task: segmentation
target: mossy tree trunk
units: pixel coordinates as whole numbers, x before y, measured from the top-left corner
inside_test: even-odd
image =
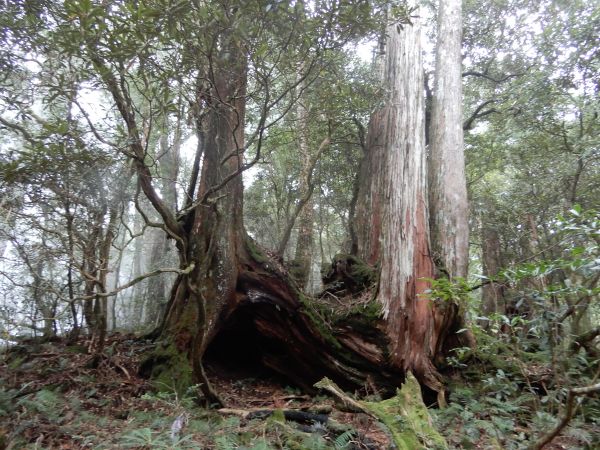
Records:
[[[297,285],[279,266],[277,262],[268,258],[245,233],[242,217],[243,195],[242,177],[230,175],[238,173],[243,163],[245,66],[241,57],[232,66],[231,59],[214,62],[224,64],[217,73],[210,96],[212,103],[203,121],[205,141],[202,171],[194,201],[197,206],[182,220],[183,232],[178,236],[182,270],[173,287],[155,351],[142,365],[142,372],[178,389],[197,383],[210,403],[220,403],[218,396],[211,388],[203,369],[203,357],[209,345],[233,321],[245,317],[264,344],[261,357],[262,364],[282,374],[296,384],[307,389],[324,376],[328,376],[348,389],[360,389],[371,382],[390,394],[403,381],[403,373],[390,364],[386,356],[389,343],[378,317],[351,314],[338,322],[324,318],[324,305],[305,298]],[[189,273],[183,269],[194,267]],[[185,368],[190,363],[191,371]]]

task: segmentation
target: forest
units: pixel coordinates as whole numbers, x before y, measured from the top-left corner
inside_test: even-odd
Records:
[[[393,449],[595,449],[600,442],[600,3],[578,0],[4,0],[0,12],[0,449]]]

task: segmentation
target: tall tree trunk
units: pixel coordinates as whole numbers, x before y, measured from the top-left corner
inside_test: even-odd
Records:
[[[99,242],[100,246],[98,254],[97,269],[97,275],[95,283],[95,293],[104,295],[107,291],[107,279],[109,267],[111,247],[115,236],[115,229],[118,218],[118,204],[115,200],[111,205],[109,212],[108,224],[105,226],[102,238]],[[90,346],[94,355],[100,355],[104,347],[105,340],[107,329],[108,307],[108,298],[102,295],[97,295],[93,301],[94,327],[92,334],[92,342]]]
[[[436,50],[435,84],[431,118],[429,170],[429,194],[430,220],[433,256],[439,270],[451,277],[467,277],[469,243],[468,206],[465,171],[462,120],[462,77],[461,73],[462,23],[462,0],[440,0],[438,16],[438,39]]]
[[[441,380],[434,363],[440,364],[451,347],[457,344],[455,334],[462,322],[455,305],[441,306],[424,297],[429,284],[426,279],[434,277],[434,263],[430,250],[427,167],[425,150],[424,121],[423,72],[421,61],[421,35],[419,19],[415,17],[411,25],[388,27],[384,71],[384,85],[388,92],[386,104],[372,116],[367,136],[367,151],[361,168],[358,199],[355,216],[358,256],[372,265],[380,264],[381,269],[377,299],[382,306],[391,345],[391,360],[400,368],[413,371],[423,384],[438,392],[442,390]],[[448,257],[462,257],[454,250]],[[442,193],[448,193],[448,186],[442,186]],[[466,268],[466,260],[457,265]]]
[[[299,286],[307,291],[307,285],[309,278],[312,265],[312,259],[314,239],[313,240],[314,220],[314,213],[311,201],[304,207],[300,217],[298,231],[298,238],[296,242],[296,248],[293,263],[293,274]]]
[[[429,137],[429,200],[432,255],[435,265],[437,276],[445,276],[451,279],[456,277],[467,278],[469,249],[468,201],[465,175],[462,100],[462,0],[440,0],[438,11],[438,40],[436,46],[435,84],[431,111]],[[461,310],[460,305],[452,302],[446,302],[439,305],[437,317],[439,334],[436,351],[436,362],[440,365],[444,363],[440,355],[446,354],[452,346],[474,346],[474,338],[470,330],[461,334],[456,334],[459,328],[464,328],[465,312]]]
[[[211,81],[211,108],[206,117],[206,139],[201,174],[196,196],[198,205],[193,209],[191,218],[186,221],[190,228],[187,232],[185,245],[180,253],[182,267],[194,267],[190,274],[179,276],[172,291],[162,332],[164,338],[176,346],[176,350],[190,354],[192,366],[192,380],[194,384],[200,384],[204,394],[210,402],[221,402],[208,383],[202,364],[202,358],[209,342],[214,336],[222,322],[235,307],[240,254],[244,251],[245,239],[242,217],[243,205],[243,189],[241,176],[229,177],[239,170],[243,163],[246,69],[244,58],[225,35],[222,50],[215,59]]]
[[[373,114],[370,121],[367,139],[367,150],[360,167],[358,178],[358,189],[356,205],[354,215],[354,225],[355,241],[352,245],[355,254],[369,264],[374,266],[379,261],[381,250],[380,238],[382,231],[384,200],[381,194],[385,188],[385,181],[388,176],[388,168],[386,161],[385,139],[382,128],[386,126],[385,110],[380,109]]]
[[[385,85],[389,92],[388,99],[383,109],[374,116],[368,133],[374,138],[375,152],[381,152],[379,172],[372,172],[371,177],[381,177],[377,182],[378,191],[370,193],[377,198],[376,206],[381,205],[381,211],[375,211],[380,222],[380,235],[367,235],[370,251],[367,255],[372,262],[375,255],[379,257],[381,269],[377,300],[381,303],[384,317],[388,325],[388,334],[392,343],[390,356],[396,364],[406,370],[412,370],[420,380],[438,392],[441,388],[432,360],[436,337],[433,310],[428,300],[421,298],[428,286],[426,279],[433,277],[433,267],[429,250],[426,165],[424,139],[423,76],[421,54],[421,31],[419,19],[415,19],[412,24],[397,30],[395,26],[389,28],[386,48]]]
[[[113,290],[117,289],[120,285],[120,281],[121,271],[123,256],[123,247],[125,243],[125,236],[123,233],[119,247],[119,253],[115,262],[113,280],[112,279]],[[109,329],[114,332],[117,328],[117,306],[119,298],[119,293],[117,292],[116,294],[108,299],[109,305],[108,310],[109,318],[108,316]]]
[[[300,287],[305,288],[308,280],[311,267],[313,240],[313,229],[314,215],[312,198],[312,194],[314,187],[311,182],[314,165],[313,158],[310,154],[308,108],[305,103],[305,99],[301,98],[298,102],[297,112],[298,120],[298,138],[300,154],[302,158],[302,168],[300,184],[300,191],[306,200],[302,206],[298,230],[298,236],[293,264],[294,275]]]
[[[179,169],[179,163],[181,140],[181,122],[179,118],[173,139],[173,144],[169,145],[167,132],[168,128],[168,121],[165,117],[162,133],[159,142],[158,168],[161,176],[161,195],[167,205],[173,210],[177,210],[177,189],[176,185]],[[166,300],[166,284],[172,280],[171,274],[164,273],[150,278],[146,284],[144,324],[155,327],[164,311]],[[173,247],[166,234],[158,229],[151,229],[150,234],[151,249],[148,265],[150,271],[170,266],[169,252]]]
[[[483,275],[493,280],[502,267],[499,235],[496,229],[485,224],[484,220],[481,231],[482,247],[482,263]],[[497,283],[492,282],[483,286],[482,291],[482,310],[485,316],[489,316],[496,313],[505,313],[504,286]]]
[[[164,313],[164,307],[166,303],[166,283],[169,278],[169,274],[161,274],[152,277],[148,280],[144,297],[146,305],[144,321],[144,325],[154,327],[156,326],[161,314]],[[149,233],[151,243],[152,243],[148,267],[148,271],[153,271],[165,267],[169,267],[167,255],[169,250],[169,243],[166,235],[160,230],[156,229],[152,229]]]
[[[134,219],[134,232],[137,236],[134,242],[134,252],[132,260],[132,278],[135,279],[139,277],[143,274],[144,270],[143,258],[144,254],[144,242],[147,238],[147,234],[143,232],[143,219],[139,214],[135,214]],[[130,301],[130,315],[129,319],[132,326],[137,328],[143,326],[144,294],[144,290],[145,282],[141,282],[133,286]]]

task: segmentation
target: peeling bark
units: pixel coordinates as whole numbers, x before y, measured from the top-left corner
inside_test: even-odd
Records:
[[[361,177],[355,223],[358,239],[358,255],[371,264],[381,263],[381,270],[377,300],[381,304],[386,325],[386,333],[390,340],[390,361],[403,371],[412,370],[420,380],[434,390],[440,390],[441,386],[432,362],[436,339],[433,310],[427,299],[421,296],[429,285],[424,279],[433,277],[433,267],[429,250],[426,168],[424,133],[423,73],[421,59],[421,31],[418,17],[412,24],[398,29],[394,26],[388,27],[383,82],[388,94],[385,105],[372,116],[368,131],[367,152],[361,168]]]

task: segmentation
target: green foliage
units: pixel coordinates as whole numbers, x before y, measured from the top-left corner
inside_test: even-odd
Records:
[[[478,347],[455,349],[449,360],[450,365],[461,371],[464,380],[450,386],[450,406],[436,413],[438,424],[452,445],[473,449],[484,443],[491,448],[521,449],[534,443],[538,436],[553,427],[564,405],[568,388],[593,384],[597,376],[599,361],[593,341],[583,352],[572,346],[572,338],[593,326],[585,318],[598,317],[597,259],[600,255],[598,245],[600,222],[597,213],[574,206],[568,213],[551,222],[552,230],[563,250],[556,258],[527,261],[502,270],[494,277],[483,277],[484,282],[500,283],[509,289],[507,295],[518,295],[518,300],[513,303],[514,310],[482,316],[476,303],[471,302],[470,310],[479,320],[471,325]],[[570,440],[573,449],[594,443],[589,431],[599,422],[597,398],[583,401],[580,415],[574,418],[565,434]],[[431,295],[441,299],[457,301],[474,290],[462,280],[456,283],[443,279],[434,281]]]
[[[62,409],[61,405],[64,404],[64,398],[59,394],[51,390],[43,389],[34,394],[26,396],[18,401],[18,405],[30,410],[31,413],[35,414],[39,414],[51,421],[58,421],[60,418],[62,413]]]
[[[422,294],[425,297],[443,302],[454,303],[464,307],[468,307],[471,300],[470,292],[472,291],[472,287],[465,279],[458,277],[451,279],[445,277],[441,277],[436,279],[426,278],[424,279],[430,284],[430,288]]]
[[[178,449],[197,449],[201,448],[197,444],[193,442],[193,436],[189,435],[173,438],[166,432],[155,431],[150,428],[139,428],[127,432],[122,435],[120,439],[120,446],[127,448],[134,448],[145,447],[143,448],[169,449],[173,450]]]
[[[15,398],[19,391],[13,389],[9,390],[4,388],[0,388],[0,417],[6,416],[14,410],[15,406]]]
[[[336,450],[341,450],[346,449],[349,445],[351,441],[355,436],[356,435],[356,431],[352,430],[347,430],[340,434],[334,441],[334,445]]]

